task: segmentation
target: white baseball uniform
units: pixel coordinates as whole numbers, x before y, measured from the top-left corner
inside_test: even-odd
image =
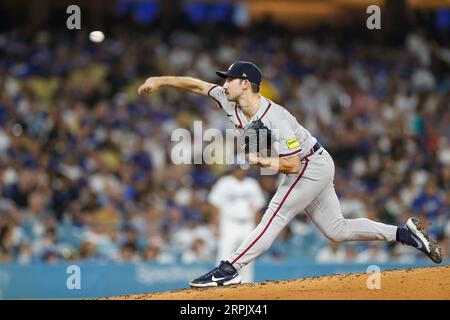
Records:
[[[233,102],[228,101],[222,87],[214,85],[208,93],[226,113],[230,121],[240,130],[256,119],[260,119],[270,130],[278,130],[279,134],[275,139],[279,158],[298,156],[302,160],[299,174],[283,174],[278,190],[271,200],[259,225],[248,236],[239,248],[227,260],[238,270],[252,261],[268,249],[276,238],[279,233],[297,214],[305,212],[324,235],[331,240],[338,241],[375,240],[396,241],[397,227],[375,222],[365,218],[357,219],[344,219],[341,212],[339,201],[334,188],[333,182],[335,171],[334,163],[328,152],[322,147],[316,144],[317,140],[304,128],[297,121],[286,109],[264,97],[260,96],[260,106],[253,118],[248,120],[237,105]]]
[[[241,180],[237,179],[234,175],[228,175],[219,179],[213,187],[208,197],[209,202],[219,209],[219,228],[220,232],[218,244],[218,261],[228,258],[241,244],[255,227],[255,214],[265,206],[265,199],[262,191],[257,181],[253,178],[247,177]],[[254,268],[253,263],[251,263],[239,271],[243,283],[253,282],[254,276]]]

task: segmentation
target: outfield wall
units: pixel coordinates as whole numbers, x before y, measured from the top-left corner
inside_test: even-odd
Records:
[[[17,264],[0,264],[0,299],[72,299],[102,297],[138,293],[163,291],[188,288],[188,281],[208,271],[214,264],[206,263],[185,265],[181,264],[129,263],[70,263],[52,265],[40,264],[22,266]],[[277,280],[308,277],[314,277],[333,274],[358,273],[366,272],[369,264],[320,264],[296,260],[285,260],[278,262],[258,261],[255,265],[255,281]],[[423,262],[412,264],[379,264],[380,270],[398,269],[432,266],[435,264]],[[450,265],[450,260],[441,264]]]

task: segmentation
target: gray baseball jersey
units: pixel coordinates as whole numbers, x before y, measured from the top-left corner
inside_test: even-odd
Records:
[[[228,118],[235,126],[237,130],[242,130],[254,120],[259,119],[275,134],[274,148],[279,157],[285,158],[286,157],[299,156],[302,158],[306,156],[317,141],[308,130],[301,126],[298,122],[285,108],[262,96],[261,97],[261,105],[252,119],[248,120],[236,103],[228,101],[223,88],[219,86],[214,86],[207,94],[217,102],[217,103],[226,113]]]
[[[358,219],[343,219],[338,198],[335,191],[333,183],[335,168],[333,160],[329,153],[322,147],[313,148],[317,140],[304,128],[297,121],[286,109],[261,96],[261,104],[257,112],[252,119],[247,120],[237,104],[228,101],[222,87],[214,85],[208,93],[226,113],[230,121],[239,129],[243,129],[254,120],[259,119],[271,130],[279,129],[279,136],[274,138],[279,142],[278,152],[280,157],[286,157],[299,156],[301,160],[300,172],[296,174],[283,174],[280,185],[268,206],[259,225],[251,232],[242,244],[227,260],[238,270],[245,266],[268,249],[283,228],[298,214],[304,212],[327,238],[334,241],[380,240],[395,241],[397,227],[376,222],[364,218]]]

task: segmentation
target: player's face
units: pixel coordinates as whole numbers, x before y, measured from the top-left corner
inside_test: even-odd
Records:
[[[226,78],[223,87],[225,89],[225,93],[229,101],[235,101],[242,95],[243,91],[242,86],[242,82],[240,79],[236,78]]]

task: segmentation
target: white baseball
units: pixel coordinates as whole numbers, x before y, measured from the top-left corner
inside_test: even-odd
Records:
[[[101,31],[94,31],[90,33],[89,38],[92,42],[99,43],[103,41],[105,37],[103,32]]]

